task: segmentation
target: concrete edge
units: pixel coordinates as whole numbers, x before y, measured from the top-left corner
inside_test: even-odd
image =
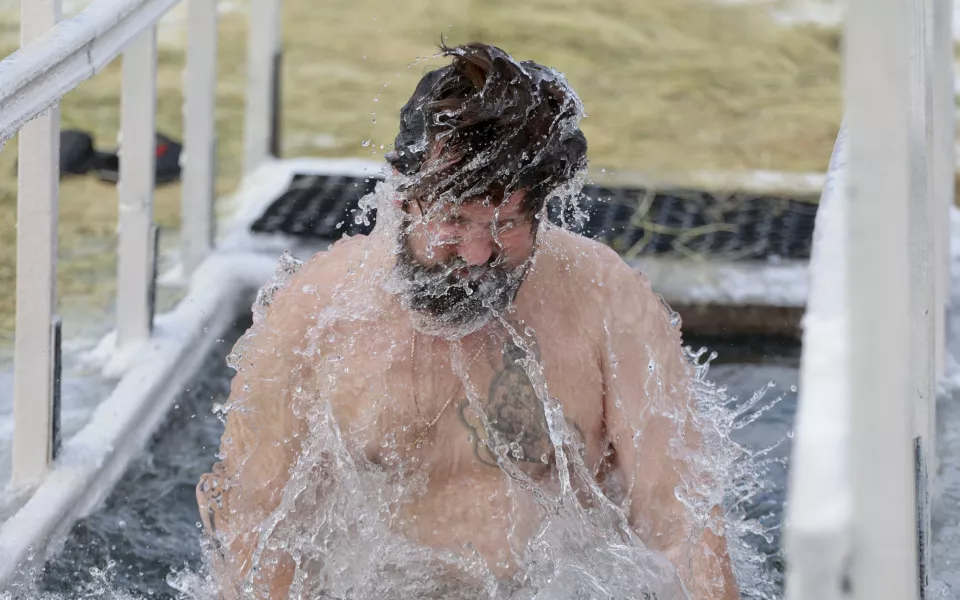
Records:
[[[744,261],[697,260],[654,257],[645,257],[626,261],[634,268],[649,277],[655,290],[669,302],[687,305],[716,305],[733,307],[772,306],[788,308],[800,308],[805,307],[808,293],[808,263],[804,261],[782,261],[778,262]]]
[[[204,262],[193,277],[190,293],[172,312],[158,316],[156,335],[136,352],[114,390],[96,409],[87,425],[65,443],[61,455],[25,504],[0,526],[0,588],[29,573],[30,567],[42,564],[57,539],[65,534],[75,521],[89,514],[109,493],[128,465],[161,423],[170,405],[196,371],[212,345],[247,307],[242,306],[242,299],[252,297],[252,293],[274,274],[275,260],[252,254],[214,254]]]

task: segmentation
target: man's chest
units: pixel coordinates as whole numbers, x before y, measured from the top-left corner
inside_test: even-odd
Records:
[[[452,473],[497,468],[504,459],[533,475],[548,470],[555,461],[554,442],[564,440],[585,453],[589,464],[598,461],[603,433],[603,384],[599,362],[591,347],[569,347],[546,335],[537,335],[531,327],[506,325],[456,343],[420,335],[397,336],[386,344],[353,344],[337,358],[335,384],[328,393],[334,413],[347,444],[374,462],[408,462],[411,457]]]

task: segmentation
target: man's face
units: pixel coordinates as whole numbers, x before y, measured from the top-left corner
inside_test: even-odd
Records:
[[[472,199],[461,204],[447,204],[422,214],[415,203],[409,203],[407,210],[413,220],[401,234],[396,270],[404,288],[403,293],[411,308],[433,319],[443,328],[473,331],[502,313],[514,299],[525,276],[534,245],[535,235],[532,219],[524,213],[521,205],[525,193],[521,191],[513,194],[498,207],[484,198]]]

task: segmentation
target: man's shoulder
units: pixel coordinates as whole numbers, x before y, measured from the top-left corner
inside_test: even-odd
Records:
[[[339,240],[326,249],[315,254],[305,261],[290,283],[290,294],[315,305],[318,300],[328,302],[365,282],[368,269],[364,266],[371,262],[370,257],[371,251],[367,236],[356,236]]]
[[[544,273],[557,269],[565,274],[563,283],[558,283],[570,292],[557,294],[558,298],[578,297],[586,310],[593,311],[598,310],[608,324],[616,327],[638,322],[654,312],[662,309],[662,300],[653,289],[648,277],[625,261],[617,252],[608,246],[575,233],[552,227],[546,240],[557,263],[549,269],[544,269]]]
[[[322,279],[336,279],[353,265],[361,261],[366,250],[367,236],[354,236],[339,239],[326,249],[315,254],[306,261],[301,271],[303,278]]]
[[[335,296],[343,294],[351,281],[359,278],[347,276],[358,271],[364,260],[364,239],[360,236],[340,240],[325,250],[315,254],[303,262],[296,271],[275,293],[271,303],[271,312],[285,312],[288,321],[298,320],[306,324],[314,320],[319,310],[332,301]]]
[[[614,289],[626,283],[635,284],[647,278],[628,264],[615,250],[604,244],[573,232],[556,227],[550,227],[544,241],[563,270],[568,273],[580,284],[593,284],[600,288]]]

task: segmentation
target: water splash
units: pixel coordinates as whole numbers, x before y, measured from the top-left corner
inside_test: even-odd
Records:
[[[512,359],[522,371],[541,405],[551,451],[538,458],[549,465],[554,477],[533,476],[522,460],[525,449],[495,425],[484,407],[487,380],[477,374],[476,350],[460,335],[442,339],[446,354],[430,362],[464,390],[463,416],[472,408],[481,442],[470,437],[499,470],[496,487],[479,487],[464,506],[497,504],[510,516],[505,523],[508,546],[501,554],[468,543],[454,550],[418,530],[419,506],[438,490],[430,443],[416,440],[417,419],[406,407],[416,383],[402,378],[380,385],[358,384],[353,372],[388,373],[404,367],[414,352],[404,334],[393,334],[387,324],[398,315],[367,294],[357,296],[363,268],[331,290],[320,285],[300,287],[299,264],[286,257],[255,305],[255,325],[235,348],[230,362],[243,370],[238,357],[250,362],[277,349],[256,342],[264,333],[263,311],[281,288],[300,289],[322,307],[292,353],[291,378],[284,384],[298,417],[305,423],[301,451],[278,503],[264,520],[251,561],[275,566],[278,550],[293,558],[291,598],[472,598],[550,599],[643,597],[645,593],[662,600],[687,597],[669,561],[646,546],[630,525],[623,492],[612,479],[599,484],[595,467],[586,463],[583,443],[550,385],[534,325],[518,323],[509,310],[493,324],[519,353]],[[701,435],[701,446],[694,454],[678,434],[670,450],[692,473],[678,492],[699,531],[722,526],[744,598],[776,598],[778,593],[777,575],[765,568],[768,559],[748,541],[755,536],[770,541],[774,529],[744,515],[744,507],[765,488],[764,472],[783,461],[769,456],[776,446],[752,451],[731,441],[732,433],[751,424],[780,399],[767,399],[768,387],[743,400],[733,399],[706,379],[712,356],[685,350],[692,374],[691,405],[682,411],[667,403],[660,365],[652,347],[644,357],[610,356],[617,369],[644,368],[651,411],[662,411],[680,432],[690,425]],[[188,598],[201,597],[219,584],[214,573],[181,572],[172,584]],[[244,388],[232,399],[232,410],[256,410],[255,390]],[[378,210],[387,215],[394,188],[389,181],[377,187]],[[356,399],[367,417],[344,421],[345,398]],[[367,252],[363,259],[377,280],[390,278]],[[397,216],[377,219],[381,233],[401,224]],[[251,597],[263,591],[249,574],[242,587]],[[722,523],[710,515],[714,506],[724,506],[726,517]],[[678,318],[666,317],[668,328],[679,328]],[[352,262],[331,261],[345,272]],[[216,564],[213,546],[207,547],[210,563]]]
[[[103,568],[91,567],[88,571],[89,578],[77,583],[69,594],[42,592],[37,589],[31,578],[14,584],[6,591],[0,593],[0,600],[17,600],[21,599],[44,600],[142,600],[139,597],[123,590],[118,590],[115,584],[116,570],[116,563],[109,559]],[[152,589],[147,595],[152,595]]]
[[[585,166],[577,133],[584,108],[559,72],[504,58],[533,81],[531,94],[552,94],[558,114],[527,153],[507,157],[498,145],[466,156],[431,155],[426,130],[440,129],[437,139],[453,144],[466,110],[450,109],[396,146],[399,169],[360,202],[357,220],[364,223],[376,207],[378,225],[371,237],[345,240],[305,264],[285,253],[272,280],[260,290],[253,308],[253,326],[237,343],[227,361],[239,374],[230,401],[217,412],[228,424],[219,465],[201,485],[214,531],[204,542],[205,569],[172,572],[168,583],[184,598],[210,598],[222,587],[235,588],[241,598],[268,597],[269,589],[258,577],[280,574],[289,581],[289,598],[570,600],[584,598],[682,600],[689,597],[670,561],[643,542],[649,524],[631,525],[630,489],[635,482],[618,479],[605,437],[588,448],[591,432],[567,412],[586,399],[562,397],[551,360],[566,341],[549,335],[558,322],[537,322],[537,313],[498,306],[480,288],[460,285],[465,296],[479,294],[487,319],[454,325],[412,316],[392,301],[405,284],[388,265],[396,258],[403,233],[429,222],[442,208],[487,194],[493,185],[507,195],[528,185],[530,175],[554,161],[541,193],[560,208],[562,225],[576,226],[585,216],[579,204]],[[666,451],[682,468],[675,494],[693,527],[692,541],[710,530],[725,536],[744,598],[777,598],[777,580],[748,539],[771,539],[772,529],[744,514],[744,506],[763,490],[765,469],[781,462],[769,456],[776,446],[751,452],[730,438],[773,406],[762,390],[742,403],[706,380],[711,357],[687,350],[682,358],[690,374],[689,403],[677,404],[665,378],[667,358],[641,342],[636,355],[619,355],[611,341],[614,306],[581,316],[606,335],[598,350],[615,380],[637,376],[648,402],[627,420],[639,424],[629,436],[635,447],[660,432],[644,429],[645,418],[654,418],[672,433]],[[521,268],[535,274],[542,261],[563,255],[567,272],[590,254],[547,222],[545,201],[536,214],[539,248]],[[530,393],[506,412],[490,411],[492,381],[501,375]],[[504,93],[493,102],[519,131],[534,116],[516,108],[518,100]],[[97,575],[91,597],[127,597],[112,591],[109,580]],[[666,312],[663,331],[648,332],[665,339],[677,335],[679,317]],[[251,566],[236,582],[220,579],[238,560]],[[519,431],[505,422],[520,412],[528,419]],[[401,209],[411,196],[422,203],[420,213]],[[596,380],[593,415],[604,397]],[[532,428],[542,426],[544,437],[529,439]],[[445,242],[432,236],[427,252]],[[596,288],[614,283],[596,275]],[[495,240],[500,223],[491,222]]]
[[[407,453],[401,429],[378,440],[380,463],[369,462],[350,441],[351,427],[342,430],[330,400],[343,392],[351,354],[372,357],[392,354],[397,358],[408,349],[329,329],[332,323],[373,317],[365,307],[353,305],[322,313],[313,332],[296,350],[299,356],[324,364],[322,377],[292,380],[291,396],[319,399],[304,416],[310,421],[308,440],[280,505],[267,521],[260,549],[284,548],[296,554],[298,571],[290,598],[496,598],[552,600],[637,597],[647,590],[659,592],[658,598],[683,598],[682,592],[664,588],[673,573],[662,558],[644,547],[627,525],[615,485],[599,486],[579,451],[576,436],[556,406],[537,344],[538,326],[516,325],[506,316],[499,324],[522,352],[518,362],[530,379],[541,402],[554,405],[549,425],[551,446],[563,448],[557,471],[568,473],[569,488],[536,481],[509,459],[514,448],[485,422],[512,506],[533,508],[546,516],[531,534],[523,522],[512,523],[509,561],[520,568],[507,577],[479,553],[454,552],[414,542],[397,531],[405,506],[428,492],[430,480],[417,456]],[[698,400],[683,418],[695,420],[706,435],[703,456],[690,456],[701,473],[716,473],[714,481],[702,491],[700,504],[692,500],[690,510],[699,511],[726,490],[726,533],[744,598],[777,598],[776,574],[764,569],[764,557],[747,542],[751,536],[769,537],[773,530],[742,514],[751,497],[765,488],[763,472],[771,460],[765,450],[751,452],[730,441],[730,434],[750,421],[754,414],[768,405],[769,386],[739,401],[706,380],[712,355],[686,351],[694,370],[694,397]],[[284,256],[273,280],[263,287],[253,310],[261,316],[236,346],[230,362],[239,367],[254,354],[273,351],[256,343],[266,324],[265,311],[287,291],[298,289],[310,294],[322,294],[320,287],[301,287],[296,276],[303,268],[297,260]],[[220,581],[209,568],[173,572],[167,580],[180,599],[214,598]],[[470,372],[470,349],[455,341],[447,368],[463,385],[471,402],[480,402],[482,383]],[[32,589],[19,597],[44,600],[72,598],[133,598],[138,596],[117,589],[108,575],[85,585],[81,594],[41,594]],[[243,390],[225,408],[225,413],[243,408],[242,397],[253,390]],[[376,405],[383,409],[395,404],[395,399],[384,397]],[[633,361],[617,357],[620,368]],[[321,330],[326,349],[317,345]],[[214,548],[207,547],[209,566]]]

